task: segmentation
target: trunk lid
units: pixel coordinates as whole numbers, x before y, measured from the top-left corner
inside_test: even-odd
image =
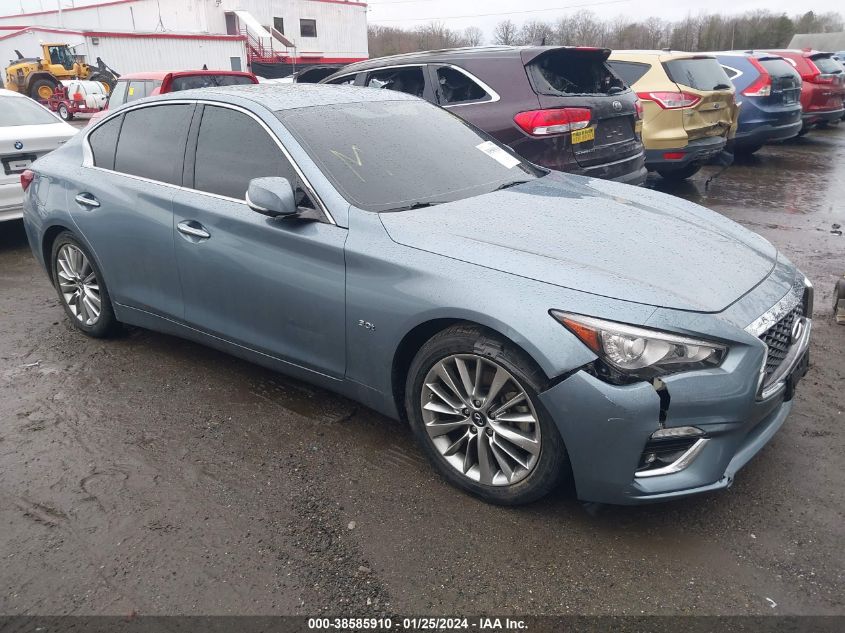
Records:
[[[736,125],[738,111],[732,82],[716,59],[709,56],[694,56],[687,58],[675,58],[662,62],[668,76],[675,84],[679,90],[698,97],[699,101],[693,106],[684,109],[683,124],[689,140],[694,140],[718,136],[729,136],[730,129]]]
[[[773,56],[756,59],[759,63],[770,76],[771,84],[771,96],[760,98],[762,103],[774,106],[781,105],[792,106],[800,104],[801,86],[801,80],[800,76],[787,61],[779,57]]]
[[[54,124],[26,125],[18,125],[0,128],[0,183],[4,184],[18,181],[22,172],[26,169],[38,158],[56,149],[75,134],[75,130],[64,123],[58,121]]]
[[[642,152],[642,145],[637,133],[636,96],[610,69],[606,62],[611,52],[607,49],[580,47],[557,47],[545,49],[526,49],[521,55],[531,84],[538,97],[541,109],[568,108],[588,108],[591,113],[590,125],[592,138],[584,138],[584,134],[568,135],[561,151],[570,152],[578,164],[585,168],[629,158]]]

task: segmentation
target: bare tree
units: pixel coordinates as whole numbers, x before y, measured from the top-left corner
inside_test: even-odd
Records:
[[[476,26],[470,26],[463,30],[463,39],[466,46],[479,46],[483,44],[485,40],[483,30]]]
[[[519,33],[518,40],[518,44],[531,45],[552,45],[554,38],[554,29],[549,23],[537,20],[532,20],[524,23]]]
[[[506,45],[513,45],[517,43],[517,27],[511,20],[507,19],[497,24],[494,30],[493,36],[495,44]]]

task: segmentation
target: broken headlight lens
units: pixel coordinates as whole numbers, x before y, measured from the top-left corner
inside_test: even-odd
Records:
[[[719,366],[727,353],[727,347],[718,343],[689,338],[674,334],[553,310],[551,315],[566,327],[606,363],[613,368],[625,374],[646,379],[668,374]]]

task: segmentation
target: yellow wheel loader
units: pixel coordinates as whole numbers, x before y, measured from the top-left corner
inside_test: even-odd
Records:
[[[68,44],[42,44],[42,58],[26,58],[16,49],[18,60],[12,60],[5,71],[5,88],[27,95],[38,101],[49,100],[62,80],[71,79],[86,79],[102,83],[109,92],[120,75],[111,69],[98,57],[96,67],[85,63],[83,56],[75,55]]]

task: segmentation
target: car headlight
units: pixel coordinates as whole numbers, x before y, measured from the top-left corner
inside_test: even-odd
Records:
[[[552,310],[551,315],[568,329],[603,361],[618,371],[636,378],[648,379],[667,374],[719,366],[727,353],[727,347],[718,343],[690,338],[670,333],[623,324],[590,317]]]

